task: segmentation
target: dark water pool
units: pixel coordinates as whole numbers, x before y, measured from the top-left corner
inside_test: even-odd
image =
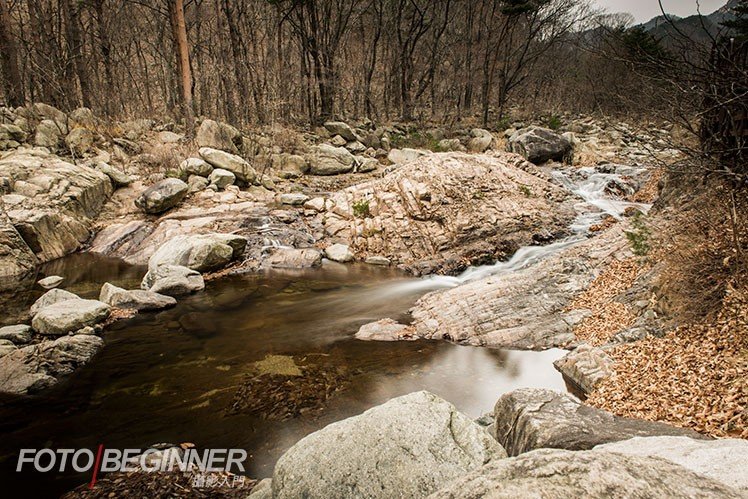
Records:
[[[551,365],[562,351],[523,352],[466,347],[427,341],[388,343],[359,342],[352,337],[361,324],[384,317],[402,318],[419,294],[393,293],[391,284],[408,279],[397,271],[362,265],[328,264],[319,270],[232,277],[209,283],[204,293],[181,299],[176,308],[158,313],[146,313],[119,323],[105,333],[106,348],[89,364],[49,392],[37,398],[0,398],[0,475],[5,491],[25,491],[24,496],[53,497],[91,479],[83,474],[17,474],[14,470],[19,448],[94,448],[101,443],[113,448],[143,448],[158,442],[192,442],[203,448],[239,447],[249,451],[248,474],[253,477],[271,476],[273,464],[283,451],[303,436],[335,420],[351,416],[392,397],[423,389],[439,394],[473,418],[489,411],[501,393],[523,386],[564,389],[563,380]],[[47,266],[42,273],[66,276],[65,289],[94,298],[104,281],[135,288],[144,272],[115,261],[78,254]],[[21,299],[29,303],[40,291],[27,290]]]

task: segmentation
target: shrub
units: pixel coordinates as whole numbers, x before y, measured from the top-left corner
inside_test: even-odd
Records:
[[[640,256],[644,256],[648,254],[651,248],[649,241],[651,234],[650,229],[646,226],[642,212],[638,212],[631,218],[631,224],[632,230],[625,232],[627,238],[635,255]]]
[[[352,203],[352,207],[353,213],[356,218],[367,218],[370,216],[369,201],[367,200],[359,200]]]

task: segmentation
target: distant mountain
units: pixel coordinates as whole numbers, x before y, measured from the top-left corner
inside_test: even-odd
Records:
[[[738,4],[740,0],[730,0],[722,7],[709,15],[695,15],[682,18],[674,15],[658,16],[645,23],[638,25],[654,37],[666,43],[670,40],[677,39],[682,39],[683,35],[695,42],[709,43],[721,34],[725,34],[726,30],[722,25],[725,21],[735,18],[731,10]]]

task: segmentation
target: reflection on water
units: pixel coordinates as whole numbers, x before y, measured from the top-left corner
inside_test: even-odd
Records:
[[[105,334],[107,346],[91,363],[40,399],[0,399],[2,483],[37,490],[39,497],[56,494],[88,480],[89,476],[21,475],[11,472],[20,448],[93,448],[100,443],[117,448],[141,448],[157,442],[193,442],[202,447],[237,447],[249,450],[249,475],[257,477],[270,476],[274,462],[284,450],[305,435],[333,421],[353,415],[393,397],[425,388],[443,397],[474,418],[491,409],[500,394],[517,387],[531,386],[564,389],[562,378],[551,365],[561,351],[523,352],[492,350],[425,341],[393,343],[360,342],[351,338],[361,324],[385,317],[406,319],[405,313],[423,291],[401,292],[395,297],[387,294],[388,282],[408,280],[397,271],[362,265],[327,264],[320,270],[231,277],[209,283],[205,292],[181,299],[177,308],[121,322]],[[283,420],[269,419],[251,411],[228,411],[234,399],[261,362],[269,356],[292,356],[295,362],[321,368],[339,367],[341,383],[324,400],[322,409]],[[53,272],[67,277],[67,289],[94,297],[102,283],[109,280],[135,287],[143,270],[104,265],[99,259],[77,256],[59,262]],[[268,376],[268,391],[279,389]],[[317,385],[295,378],[303,387]]]

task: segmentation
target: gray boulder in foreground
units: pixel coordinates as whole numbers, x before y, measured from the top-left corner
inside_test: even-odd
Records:
[[[177,302],[173,297],[146,290],[128,290],[115,286],[110,283],[105,283],[102,287],[99,297],[100,301],[108,304],[114,307],[125,309],[132,309],[141,311],[158,310],[175,306]]]
[[[174,207],[180,203],[188,193],[189,187],[186,183],[179,179],[173,178],[167,178],[153,185],[144,191],[135,201],[136,206],[148,214],[158,214],[166,211]]]
[[[696,432],[661,423],[620,417],[599,409],[584,405],[568,394],[542,389],[527,389],[516,390],[503,395],[497,402],[494,409],[496,438],[512,457],[538,448],[555,448],[571,450],[587,450],[601,444],[625,440],[639,436],[650,436],[665,435],[704,438]]]
[[[61,335],[76,331],[87,326],[93,326],[107,319],[110,313],[110,306],[102,302],[95,300],[74,299],[60,302],[41,308],[34,316],[32,320],[32,328],[37,332],[44,335]]]
[[[201,274],[196,271],[183,266],[173,265],[161,265],[154,269],[149,271],[143,279],[141,283],[141,288],[158,294],[170,296],[177,296],[190,294],[195,292],[202,291],[205,287],[204,280]]]
[[[456,480],[429,497],[433,499],[457,498],[461,499],[538,498],[548,499],[587,498],[611,499],[626,498],[732,498],[745,497],[738,490],[706,477],[697,474],[676,464],[657,458],[592,451],[570,451],[555,449],[540,449],[509,459],[492,461],[482,468],[475,470]]]
[[[629,455],[658,457],[672,462],[699,474],[710,478],[740,490],[748,496],[748,441],[743,439],[697,440],[686,437],[664,436],[655,437],[638,437],[623,441],[597,446],[594,451],[612,452]]]
[[[81,298],[77,295],[64,289],[54,288],[45,293],[32,304],[30,311],[30,315],[36,315],[37,312],[43,308],[66,300],[73,300]]]
[[[569,157],[573,150],[573,144],[565,137],[551,130],[539,127],[531,127],[516,131],[508,140],[508,150],[523,156],[529,161],[536,164],[541,164],[551,160],[562,161]]]
[[[238,235],[213,233],[196,235],[176,236],[159,247],[149,260],[149,272],[162,265],[175,265],[187,267],[199,272],[214,271],[222,268],[232,261],[243,255],[247,242],[246,238]]]
[[[478,469],[486,463],[506,456],[505,450],[482,429],[448,402],[428,392],[421,391],[393,399],[362,414],[330,425],[302,439],[284,454],[276,465],[272,481],[273,498],[343,498],[356,497],[379,498],[404,497],[424,497],[472,470]]]

